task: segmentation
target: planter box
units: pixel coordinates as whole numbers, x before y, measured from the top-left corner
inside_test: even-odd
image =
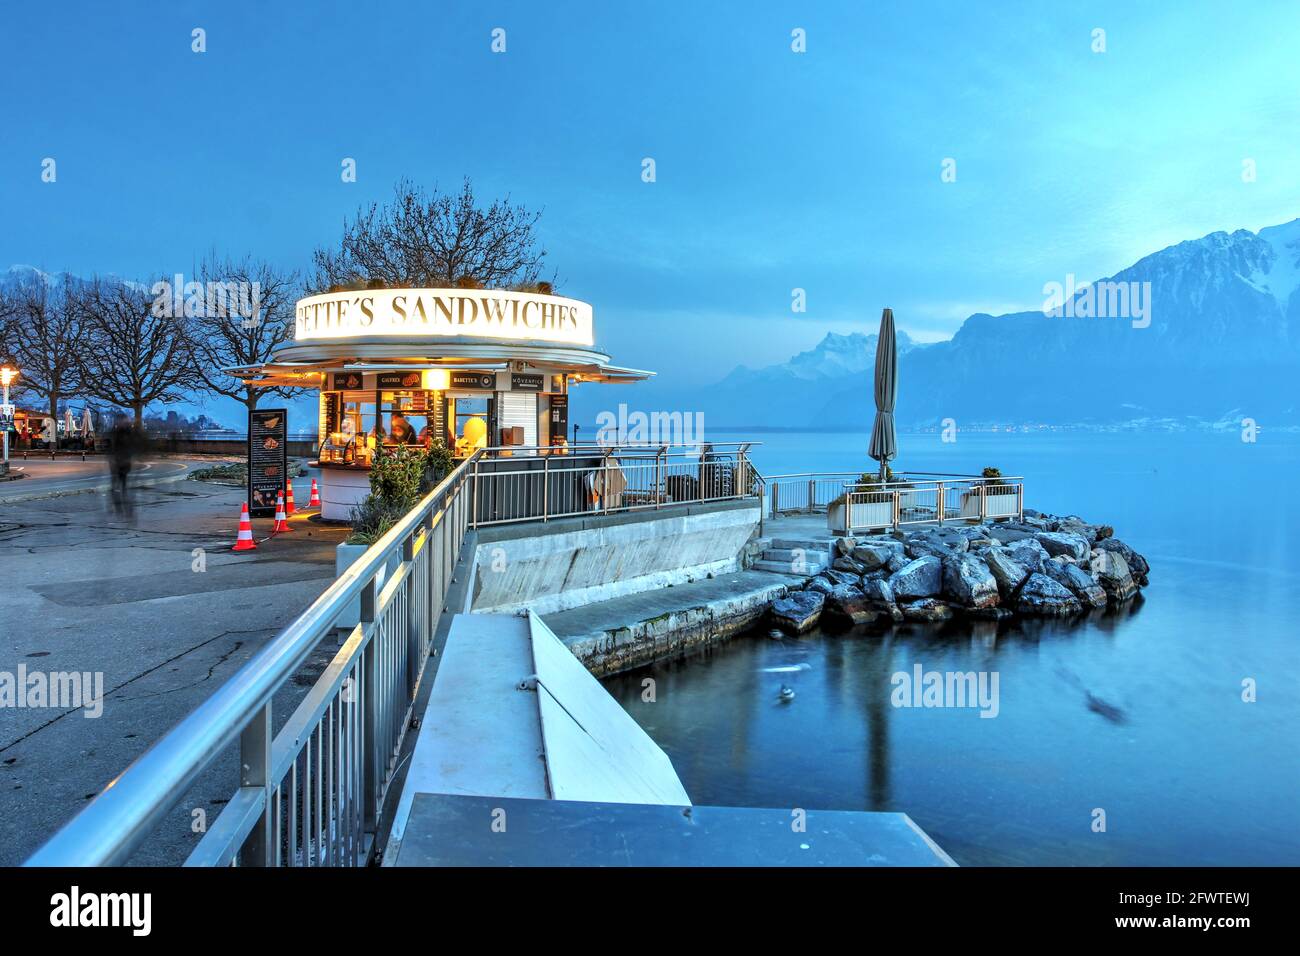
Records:
[[[368,545],[342,543],[336,546],[336,579],[352,566],[369,549]],[[360,619],[360,605],[359,597],[352,601],[336,620],[335,628],[354,628]],[[380,567],[376,575],[376,595],[381,590],[388,577],[401,564],[401,552],[395,549],[384,566]]]
[[[893,506],[892,499],[876,502],[854,502],[851,507],[852,515],[847,515],[845,503],[832,503],[827,510],[828,529],[833,532],[843,534],[856,530],[893,527]],[[852,522],[845,523],[850,517]]]
[[[1018,512],[1017,505],[1017,495],[1014,493],[986,494],[986,517],[990,519],[1016,516]],[[967,492],[962,495],[961,502],[961,517],[980,518],[980,494]]]

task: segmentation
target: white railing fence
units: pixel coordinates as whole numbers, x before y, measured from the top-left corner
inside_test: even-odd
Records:
[[[33,866],[120,865],[128,861],[216,758],[237,741],[241,771],[236,791],[190,855],[186,865],[353,866],[366,863],[420,680],[470,523],[469,482],[476,457],[463,462],[334,582],[326,591],[211,696],[137,760],[26,862]],[[359,599],[360,621],[346,633],[332,661],[277,734],[272,735],[272,699],[323,640],[336,636],[336,621]]]

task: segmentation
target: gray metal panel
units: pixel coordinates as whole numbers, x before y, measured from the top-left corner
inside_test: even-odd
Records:
[[[954,866],[952,861],[903,813],[807,810],[805,832],[796,832],[791,809],[771,809],[615,804],[416,794],[397,866]]]

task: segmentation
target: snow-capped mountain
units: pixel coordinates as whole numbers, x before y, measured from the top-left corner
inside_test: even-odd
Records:
[[[1107,278],[1071,289],[1068,276],[1045,277],[1064,286],[1059,316],[1038,311],[969,317],[950,341],[918,347],[900,331],[898,421],[905,425],[933,424],[948,417],[961,422],[1112,423],[1141,419],[1194,417],[1213,422],[1228,415],[1278,423],[1300,423],[1300,224],[1299,219],[1258,231],[1217,232],[1168,247]],[[692,398],[715,426],[802,426],[812,419],[824,427],[869,427],[874,408],[870,382],[875,335],[828,335],[817,347],[782,364],[759,370],[740,368]],[[899,325],[907,324],[907,314],[895,309]]]
[[[771,384],[783,380],[810,382],[840,378],[861,373],[874,368],[877,335],[854,332],[847,334],[829,333],[813,348],[797,354],[787,362],[758,369],[738,366],[720,384],[739,385],[758,382]],[[895,334],[900,355],[918,346],[907,334],[900,330]]]

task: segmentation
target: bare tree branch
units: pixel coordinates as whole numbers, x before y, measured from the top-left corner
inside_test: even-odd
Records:
[[[255,408],[262,396],[269,394],[290,398],[305,390],[291,387],[256,388],[246,385],[220,370],[228,367],[261,365],[271,360],[275,351],[294,338],[294,307],[300,291],[299,273],[278,271],[268,263],[246,257],[238,261],[211,256],[200,268],[198,279],[207,290],[217,283],[228,291],[243,289],[237,296],[240,303],[253,306],[250,313],[245,315],[245,309],[220,308],[191,323],[194,367],[209,390],[239,400],[250,409]]]
[[[313,292],[342,288],[421,286],[426,287],[516,288],[536,286],[546,253],[539,245],[535,230],[541,214],[510,203],[508,196],[482,209],[476,202],[468,178],[458,195],[439,193],[436,186],[430,195],[406,179],[398,182],[392,203],[359,208],[354,221],[345,220],[339,249],[318,249],[314,255]]]
[[[142,426],[144,408],[151,403],[169,403],[185,399],[184,390],[202,382],[193,360],[193,346],[189,321],[183,316],[173,316],[155,307],[155,295],[148,289],[135,284],[94,278],[79,300],[88,343],[81,360],[82,391],[104,401],[133,409],[136,426]]]

